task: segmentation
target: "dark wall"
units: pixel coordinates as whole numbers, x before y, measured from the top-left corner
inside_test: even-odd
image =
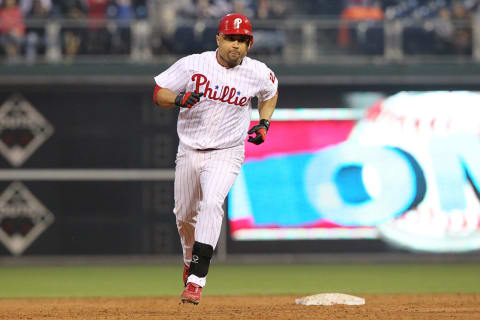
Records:
[[[0,105],[15,94],[19,94],[24,98],[45,118],[54,126],[54,134],[24,163],[23,168],[146,168],[169,168],[173,166],[177,142],[176,131],[176,112],[154,107],[149,90],[111,90],[103,91],[96,88],[68,88],[48,87],[41,91],[27,88],[4,90],[0,90]],[[8,167],[8,163],[1,157],[0,164],[4,167]]]
[[[48,87],[38,88],[34,87],[24,88],[0,89],[0,106],[13,97],[20,95],[20,101],[27,101],[54,127],[54,132],[18,169],[130,169],[134,168],[173,169],[178,139],[176,133],[176,110],[163,110],[153,106],[150,89],[128,88],[113,90],[108,88]],[[173,212],[173,181],[97,181],[55,181],[21,180],[22,185],[48,210],[53,214],[55,220],[26,250],[23,254],[92,254],[181,253]],[[28,204],[31,200],[26,200],[27,204],[15,215],[0,212],[0,225],[9,237],[16,232],[26,236],[31,229],[32,219]],[[29,144],[22,145],[22,136],[37,135],[35,125],[20,125],[15,128],[7,128],[5,123],[0,129],[2,139],[7,140],[14,136],[14,143],[9,147],[25,149]],[[4,156],[0,156],[0,169],[16,169]],[[1,195],[13,181],[2,180],[0,184]],[[10,254],[6,248],[0,244],[0,254]],[[18,204],[18,200],[13,200],[14,204],[5,204],[9,209]],[[15,116],[24,119],[30,116],[25,114]],[[26,196],[20,193],[20,201],[24,201]]]

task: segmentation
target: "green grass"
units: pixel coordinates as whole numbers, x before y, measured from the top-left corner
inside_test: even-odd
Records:
[[[424,264],[326,265],[283,265],[279,266],[267,265],[214,265],[211,268],[204,294],[209,295],[286,294],[314,294],[324,292],[360,293],[368,294],[381,293],[480,293],[480,264]],[[129,296],[178,296],[182,290],[181,277],[182,265],[136,266],[82,266],[50,267],[0,267],[0,298],[37,297],[93,297],[106,296],[110,297]]]

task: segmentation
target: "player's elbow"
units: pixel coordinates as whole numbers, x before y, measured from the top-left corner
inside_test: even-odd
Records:
[[[158,99],[158,94],[161,89],[161,87],[157,85],[156,85],[154,89],[153,96],[153,101],[156,105],[160,106]]]

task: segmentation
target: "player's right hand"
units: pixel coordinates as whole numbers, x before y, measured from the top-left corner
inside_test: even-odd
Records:
[[[200,93],[188,91],[189,92],[181,93],[176,97],[175,101],[175,105],[185,108],[190,108],[196,104],[200,99],[200,98],[203,94],[204,93]]]
[[[265,119],[261,119],[258,125],[252,127],[248,132],[248,134],[254,134],[255,132],[255,136],[249,136],[248,141],[257,145],[261,144],[261,143],[265,142],[267,133],[269,128],[270,124],[269,120]]]

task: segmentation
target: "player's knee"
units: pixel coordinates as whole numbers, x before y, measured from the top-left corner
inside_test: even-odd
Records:
[[[176,216],[176,220],[179,221],[185,222],[187,223],[192,222],[196,219],[195,218],[196,213],[189,210],[188,209],[186,206],[176,206],[173,211],[174,215]]]
[[[201,278],[205,277],[207,275],[211,259],[213,255],[213,246],[208,244],[202,243],[196,241],[193,246],[192,255],[192,259],[190,265],[189,275],[194,275]]]

